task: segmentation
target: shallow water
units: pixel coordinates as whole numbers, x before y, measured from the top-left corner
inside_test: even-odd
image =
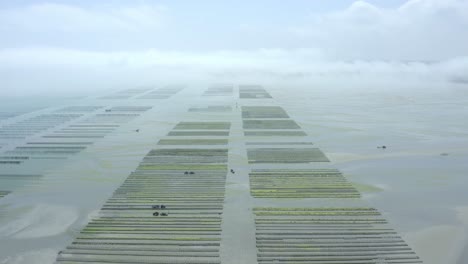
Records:
[[[362,195],[369,203],[383,212],[385,216],[426,263],[466,263],[466,257],[459,257],[465,249],[467,230],[466,206],[468,202],[468,196],[466,192],[468,165],[465,161],[468,157],[468,139],[466,135],[468,125],[464,120],[468,113],[466,87],[442,85],[426,89],[416,85],[393,91],[385,90],[373,93],[358,92],[354,94],[344,89],[339,97],[334,91],[330,91],[330,96],[319,95],[317,99],[309,93],[308,98],[313,102],[313,107],[300,103],[292,104],[301,97],[293,97],[294,92],[281,95],[291,97],[287,102],[282,104],[301,124],[310,135],[316,136],[315,141],[342,172],[353,182],[378,187],[379,190],[372,189]],[[376,147],[386,145],[386,150]]]
[[[382,212],[384,216],[426,263],[468,263],[466,254],[468,229],[468,180],[465,176],[468,171],[468,142],[466,117],[468,113],[468,88],[450,84],[430,84],[418,83],[407,85],[398,84],[353,82],[348,85],[336,84],[331,81],[297,85],[270,84],[264,86],[273,97],[273,101],[255,100],[241,103],[253,105],[281,105],[302,128],[331,161],[333,166],[341,170],[349,181],[356,183],[368,203]],[[200,97],[209,85],[191,85],[168,99],[148,99],[104,100],[94,97],[68,100],[48,99],[24,112],[41,108],[45,113],[69,105],[95,105],[107,107],[114,105],[129,105],[152,106],[153,108],[121,126],[103,138],[93,140],[94,144],[83,151],[64,160],[36,161],[18,169],[9,165],[0,167],[1,174],[14,173],[41,174],[41,177],[16,179],[0,177],[0,188],[13,189],[12,193],[0,200],[0,263],[29,263],[40,258],[40,263],[53,263],[57,252],[69,244],[81,229],[137,165],[148,151],[180,121],[198,119],[219,121],[221,114],[189,112],[191,106],[229,105],[236,109],[235,102],[239,102],[238,95],[218,97]],[[4,151],[22,143],[16,141],[4,143]],[[238,144],[234,134],[230,139],[230,144]],[[38,141],[40,134],[27,141]],[[233,163],[246,157],[232,158]],[[14,107],[21,108],[19,103],[13,103]],[[11,119],[2,122],[15,122]],[[388,148],[376,148],[383,145]]]

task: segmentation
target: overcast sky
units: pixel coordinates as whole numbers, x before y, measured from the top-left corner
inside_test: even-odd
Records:
[[[204,52],[228,50],[283,49],[308,49],[315,50],[326,58],[339,59],[433,60],[447,59],[468,54],[468,0],[417,0],[357,1],[343,0],[339,1],[281,0],[231,1],[206,0],[134,1],[81,1],[1,1],[0,13],[1,48],[55,48],[103,52],[116,51],[141,51],[152,49],[163,51]]]
[[[465,68],[468,54],[468,0],[403,0],[361,1],[343,0],[337,1],[301,0],[243,0],[229,1],[207,0],[129,1],[45,1],[0,1],[0,71],[0,75],[12,69],[48,66],[99,67],[147,67],[157,65],[180,65],[237,66],[270,65],[294,67],[316,67],[318,62],[344,63],[358,61],[405,63],[409,61],[448,63],[459,70],[461,64]]]

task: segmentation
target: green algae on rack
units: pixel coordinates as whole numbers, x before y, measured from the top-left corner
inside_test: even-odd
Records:
[[[115,106],[105,111],[114,112],[144,112],[149,110],[153,107],[151,106],[133,106],[129,105],[131,106]]]
[[[216,156],[220,156],[227,157],[228,152],[227,149],[204,149],[198,148],[194,149],[190,148],[185,148],[181,149],[177,148],[178,149],[154,149],[149,152],[147,157],[150,156],[209,156],[207,157]]]
[[[56,112],[93,112],[99,109],[103,108],[103,106],[90,106],[84,105],[82,106],[70,106],[64,107],[60,109],[55,111]]]
[[[285,110],[282,108],[278,106],[243,106],[242,109],[242,117],[243,119],[254,118],[289,118],[289,117]]]
[[[226,145],[228,144],[228,140],[226,139],[161,139],[158,143],[158,145]]]
[[[243,128],[246,129],[299,129],[301,128],[296,122],[292,120],[282,119],[277,120],[267,119],[244,119],[243,122]]]
[[[244,143],[248,146],[251,145],[313,145],[313,143],[311,142],[298,142],[294,141],[286,142],[276,142],[267,141],[263,142],[248,142]]]
[[[206,131],[171,131],[166,135],[169,136],[189,136],[191,137],[196,136],[229,136],[229,131],[208,131],[204,130]]]
[[[227,149],[157,149],[150,151],[138,168],[123,183],[101,209],[99,217],[89,223],[71,245],[58,254],[57,263],[65,264],[72,263],[166,263],[220,263],[219,249],[221,238],[221,217],[224,199],[224,192],[227,169]],[[193,163],[195,160],[205,160],[204,164]],[[159,163],[162,157],[166,163]]]
[[[249,163],[299,163],[322,162],[329,162],[328,158],[324,154],[320,149],[316,148],[252,148],[247,150],[248,157]]]
[[[193,107],[189,108],[188,112],[202,112],[209,113],[226,112],[230,112],[232,111],[232,107],[231,106],[223,105],[220,105],[218,106],[197,107]]]
[[[91,221],[81,232],[74,242],[58,255],[57,262],[62,264],[77,263],[205,263],[220,263],[219,249],[221,238],[221,216],[223,208],[227,165],[228,150],[224,148],[159,148],[150,151],[137,168],[114,193],[102,208],[99,217]],[[227,143],[226,139],[165,139],[160,141],[160,145],[190,143],[200,146],[209,147],[215,143]],[[183,129],[196,127],[198,129],[230,129],[230,123],[218,122],[183,122],[177,125]]]
[[[9,191],[0,191],[0,198],[2,198],[9,194],[11,192]]]
[[[227,168],[227,166],[226,165],[218,164],[155,164],[153,165],[140,165],[137,169],[144,170],[209,170],[218,169],[223,170]]]
[[[263,86],[258,85],[240,85],[239,88],[239,98],[242,99],[268,99],[273,97],[262,87]]]
[[[252,196],[256,198],[359,198],[360,194],[343,176],[338,170],[331,169],[328,170],[254,170],[249,174],[250,180],[250,188]]]
[[[174,128],[174,130],[229,130],[231,124],[228,122],[179,122]]]
[[[244,131],[244,135],[246,136],[265,137],[289,137],[294,136],[292,137],[301,136],[307,136],[306,132],[300,131],[289,131],[285,130],[281,131],[275,130],[277,131],[265,130],[259,130],[255,131],[250,130],[252,131]]]
[[[266,208],[258,207],[253,210],[255,215],[257,254],[258,263],[269,264],[278,262],[285,263],[380,263],[417,263],[423,263],[420,259],[392,228],[390,228],[377,210],[373,208],[351,207],[337,208],[333,207],[321,208]]]

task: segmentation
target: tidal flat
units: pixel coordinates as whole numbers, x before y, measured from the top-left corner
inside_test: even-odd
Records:
[[[241,100],[235,95],[240,90],[236,84],[233,95],[202,96],[210,84],[188,84],[185,89],[165,93],[164,99],[150,97],[151,93],[135,91],[124,98],[114,98],[104,95],[79,99],[46,99],[35,108],[26,102],[3,105],[2,112],[22,113],[1,120],[1,127],[12,124],[36,115],[51,113],[66,109],[67,113],[87,109],[79,119],[55,126],[25,139],[1,140],[0,156],[12,156],[17,147],[41,146],[74,147],[77,153],[40,153],[41,159],[28,160],[21,164],[0,164],[0,263],[32,263],[36,259],[43,263],[55,263],[58,253],[72,242],[125,180],[152,150],[166,145],[158,145],[159,139],[168,144],[193,139],[197,142],[227,140],[230,155],[226,168],[235,168],[236,174],[229,175],[226,184],[225,210],[239,210],[238,216],[227,212],[226,216],[255,217],[241,205],[249,202],[253,197],[238,197],[242,194],[250,195],[247,158],[244,142],[269,142],[274,135],[284,141],[310,141],[328,156],[330,165],[340,170],[343,176],[361,193],[361,197],[369,207],[376,208],[426,264],[459,264],[468,262],[468,195],[466,191],[468,166],[468,122],[468,87],[461,84],[415,82],[407,84],[374,81],[370,83],[353,80],[346,84],[330,81],[299,83],[283,83],[265,82],[263,88],[276,100],[270,103],[263,97],[259,100],[250,95]],[[281,106],[303,131],[282,131],[260,130],[242,131],[241,108],[236,108],[236,103],[247,106]],[[113,125],[113,131],[100,138],[50,138],[51,132],[68,126]],[[227,105],[232,107],[232,112],[193,113],[188,110],[194,105],[205,107],[212,105]],[[102,120],[107,109],[117,106],[140,106],[133,109],[123,109],[130,117]],[[283,202],[267,201],[254,205],[259,208],[283,208]],[[163,163],[143,168],[149,171],[173,169],[173,165]],[[253,233],[241,247],[245,247],[246,255],[256,247],[250,241],[255,238]],[[314,199],[295,198],[299,207],[310,206]],[[229,256],[230,251],[222,246],[221,257]],[[179,148],[193,148],[198,147],[189,144],[173,146]],[[13,156],[32,156],[28,153],[16,151]],[[224,165],[209,165],[210,168],[225,169]],[[92,116],[97,116],[100,121],[87,122]],[[200,164],[198,170],[208,169],[207,165]],[[190,164],[178,167],[190,171]],[[229,223],[223,223],[223,228],[233,228]],[[302,136],[292,136],[285,132],[298,133]],[[231,243],[230,239],[221,237],[221,241]],[[288,164],[294,168],[307,165]],[[220,148],[216,144],[207,149]]]

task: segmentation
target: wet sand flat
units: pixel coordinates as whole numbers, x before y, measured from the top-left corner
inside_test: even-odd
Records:
[[[379,104],[360,95],[334,96],[303,92],[305,87],[297,87],[298,93],[284,91],[273,86],[221,87],[207,91],[206,86],[200,88],[197,99],[185,97],[188,90],[178,88],[130,90],[123,93],[56,107],[49,110],[81,115],[56,127],[47,121],[52,131],[33,131],[34,137],[6,144],[0,149],[4,161],[21,161],[20,165],[2,164],[0,181],[9,194],[0,199],[0,242],[6,246],[0,250],[0,263],[26,263],[33,257],[45,263],[83,261],[101,263],[120,260],[135,263],[173,262],[178,263],[293,263],[307,261],[312,263],[333,262],[393,263],[405,261],[409,263],[435,263],[444,259],[453,264],[463,258],[466,220],[459,206],[463,204],[466,166],[462,163],[467,154],[459,134],[461,123],[454,114],[460,109],[446,107],[444,115],[454,117],[441,120],[441,126],[428,127],[434,121],[420,119],[433,98],[413,96],[418,103],[412,106],[409,102],[391,97]],[[193,104],[208,110],[214,96],[218,105],[230,105],[231,111],[189,111]],[[328,159],[312,163],[302,149],[319,149]],[[249,162],[248,152],[262,150],[261,162]],[[466,97],[454,99],[438,97],[447,104],[462,105]],[[396,127],[388,120],[399,120],[407,128]],[[288,125],[264,122],[288,119]],[[253,120],[258,127],[244,127],[247,120]],[[442,246],[442,240],[447,245],[460,245],[456,250]],[[289,130],[291,122],[297,123],[296,131]],[[164,213],[167,208],[168,215],[154,216],[155,212]],[[39,175],[34,177],[17,177],[11,175]],[[48,109],[36,116],[48,115]],[[376,147],[387,145],[385,150]],[[275,150],[283,153],[278,157]]]

